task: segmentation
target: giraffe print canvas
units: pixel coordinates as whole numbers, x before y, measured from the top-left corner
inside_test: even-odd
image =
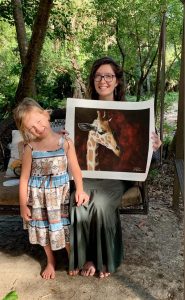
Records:
[[[124,102],[121,103],[121,109],[114,109],[114,103],[116,102],[111,101],[112,107],[107,107],[107,102],[103,101],[89,100],[73,100],[73,105],[79,101],[91,104],[96,102],[97,107],[83,107],[76,105],[70,118],[73,116],[73,124],[74,128],[73,135],[78,160],[81,168],[84,174],[90,177],[92,176],[96,178],[116,178],[118,174],[119,179],[126,178],[136,180],[137,175],[143,174],[147,173],[147,169],[150,144],[151,120],[151,108],[146,106],[141,109],[132,109],[127,104],[127,109],[123,109]],[[138,102],[133,104],[137,106]]]

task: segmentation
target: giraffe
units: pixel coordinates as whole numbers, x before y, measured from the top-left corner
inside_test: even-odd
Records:
[[[97,157],[97,151],[99,144],[100,144],[113,151],[114,154],[119,157],[121,152],[119,147],[114,137],[111,129],[109,123],[111,119],[108,120],[105,115],[105,112],[103,117],[101,116],[100,111],[97,111],[97,118],[94,120],[92,124],[88,123],[78,123],[78,127],[82,130],[85,131],[89,131],[87,142],[87,152],[86,156],[87,166],[87,170],[91,170],[92,171],[96,169],[98,164]]]

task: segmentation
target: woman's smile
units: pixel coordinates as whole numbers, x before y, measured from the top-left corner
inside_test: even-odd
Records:
[[[95,74],[94,83],[95,89],[99,96],[99,100],[114,100],[114,90],[118,83],[116,77],[112,68],[110,64],[104,64],[106,65],[101,65],[97,70]]]

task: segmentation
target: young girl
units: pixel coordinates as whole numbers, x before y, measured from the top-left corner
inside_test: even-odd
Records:
[[[78,206],[88,201],[89,199],[88,195],[83,191],[83,187],[81,171],[78,163],[74,146],[71,140],[63,135],[55,132],[50,128],[49,116],[48,112],[41,107],[37,102],[29,98],[25,98],[17,107],[14,111],[14,118],[17,126],[23,136],[25,142],[22,160],[22,167],[19,190],[20,204],[20,210],[23,220],[28,222],[29,241],[33,244],[39,244],[44,247],[47,258],[47,265],[42,274],[43,279],[53,279],[55,276],[55,262],[53,251],[66,247],[69,256],[69,176],[67,170],[68,167],[74,179],[76,187],[75,197]]]

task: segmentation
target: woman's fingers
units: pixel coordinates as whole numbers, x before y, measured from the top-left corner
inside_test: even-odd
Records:
[[[156,151],[157,151],[159,147],[160,147],[162,143],[158,135],[154,132],[152,132],[152,136],[151,139],[152,137],[153,150]]]

